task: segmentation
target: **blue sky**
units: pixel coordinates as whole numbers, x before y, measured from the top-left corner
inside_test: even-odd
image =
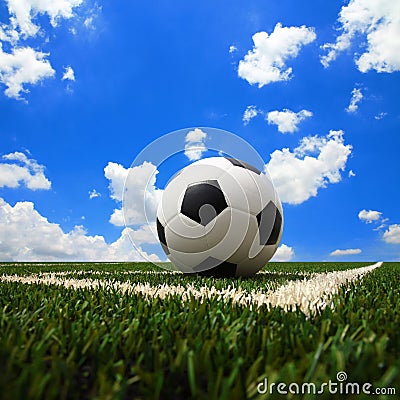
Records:
[[[156,253],[154,239],[140,218],[128,229],[120,222],[121,195],[119,191],[131,164],[144,147],[164,134],[184,128],[213,127],[233,132],[254,147],[266,163],[283,201],[285,227],[278,259],[298,261],[345,260],[399,260],[400,241],[399,188],[398,184],[400,108],[398,98],[400,83],[400,7],[398,2],[363,0],[320,2],[275,1],[185,2],[107,2],[87,0],[43,1],[40,9],[33,0],[2,0],[0,6],[0,163],[0,260],[134,259],[137,255],[127,236],[132,235],[147,254]],[[168,176],[191,160],[182,156],[179,162],[159,170],[158,179],[149,190],[155,203]],[[210,148],[211,135],[207,134],[200,142]],[[156,171],[148,166],[135,172],[144,174]]]

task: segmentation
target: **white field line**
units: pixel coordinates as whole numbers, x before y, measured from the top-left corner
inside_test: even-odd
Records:
[[[82,275],[121,275],[141,275],[139,274],[148,275],[182,275],[183,272],[176,270],[170,270],[166,269],[161,271],[144,270],[124,271],[120,271],[116,270],[112,271],[90,270],[73,270],[50,272],[41,272],[37,274],[43,276],[59,276]],[[318,273],[306,271],[279,271],[259,270],[256,275],[268,275],[268,274],[281,276],[294,275],[301,277],[313,277]],[[20,267],[23,272],[29,272],[23,270],[23,267],[31,267],[32,263],[25,264],[23,263],[0,263],[0,267]],[[35,267],[40,266],[58,266],[58,264],[33,263]]]
[[[76,276],[85,275],[156,275],[183,275],[183,272],[179,271],[168,270],[160,271],[142,271],[138,270],[130,271],[110,271],[88,270],[79,270],[77,271],[71,270],[67,271],[45,272],[36,273],[35,275],[42,277],[43,276],[48,277],[65,276],[78,275]],[[295,271],[285,272],[287,271],[272,271],[262,270],[257,273],[257,275],[271,275],[288,276],[295,275],[299,277],[311,277],[316,275],[317,273],[313,272]],[[27,276],[32,276],[28,271]]]
[[[176,271],[142,271],[138,270],[132,271],[109,271],[87,270],[81,270],[77,271],[67,271],[47,272],[43,272],[38,275],[45,276],[59,276],[82,275],[88,275],[86,274],[93,275],[142,275],[140,274],[147,275],[178,275],[183,273]]]
[[[69,271],[41,272],[36,274],[32,274],[27,271],[22,272],[26,272],[26,276],[32,276],[34,275],[38,277],[48,277],[52,278],[58,276],[77,276],[79,277],[87,275],[100,275],[104,276],[111,275],[152,275],[156,276],[158,275],[162,276],[169,275],[185,275],[180,271],[167,271],[169,270],[161,271],[109,271],[87,270],[81,271],[83,270],[75,271]],[[292,271],[288,272],[282,271],[268,271],[265,270],[256,272],[258,276],[263,275],[275,275],[284,277],[287,276],[291,276],[295,275],[299,278],[310,278],[316,275],[316,272]]]
[[[169,270],[157,271],[146,270],[142,271],[138,270],[130,271],[116,271],[118,270],[111,271],[89,270],[69,270],[67,271],[43,272],[38,273],[37,275],[44,276],[59,276],[80,275],[84,275],[88,274],[93,275],[107,275],[118,274],[122,275],[141,274],[157,275],[168,274],[182,274],[182,272],[178,271]],[[0,265],[1,266],[5,267],[16,266],[21,267],[21,272],[27,272],[19,265]],[[39,266],[42,264],[35,264],[35,266]]]
[[[205,286],[198,288],[192,285],[187,286],[162,284],[155,286],[146,283],[142,284],[137,283],[112,281],[104,279],[71,279],[54,276],[47,276],[43,277],[34,274],[22,276],[16,275],[0,275],[0,282],[17,282],[27,284],[35,284],[56,285],[74,289],[111,289],[130,294],[139,294],[149,300],[155,297],[165,299],[171,296],[180,296],[183,301],[187,301],[194,297],[202,302],[208,299],[216,299],[222,301],[230,301],[253,308],[257,308],[264,305],[269,309],[276,307],[281,307],[286,311],[299,309],[307,315],[314,314],[330,305],[332,298],[342,286],[360,279],[366,274],[381,266],[381,262],[369,266],[342,271],[337,271],[317,274],[312,278],[299,281],[291,281],[275,290],[271,290],[265,293],[261,291],[246,292],[240,288],[217,289],[213,286]]]

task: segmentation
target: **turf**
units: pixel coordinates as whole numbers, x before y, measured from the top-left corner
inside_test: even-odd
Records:
[[[279,308],[268,310],[265,306],[257,310],[215,298],[201,303],[194,299],[183,303],[179,297],[145,299],[139,295],[127,295],[115,290],[99,289],[74,290],[63,287],[0,282],[0,399],[129,399],[141,398],[168,399],[222,399],[271,398],[257,393],[257,384],[267,377],[269,382],[313,382],[317,384],[335,379],[338,371],[346,371],[350,382],[370,382],[375,387],[395,387],[400,394],[400,304],[399,299],[400,263],[385,263],[359,281],[342,288],[334,299],[334,304],[310,319],[300,311],[286,312]],[[158,284],[207,285],[219,288],[240,287],[244,290],[262,290],[273,289],[290,280],[301,279],[309,273],[357,268],[369,263],[269,263],[267,272],[252,279],[218,279],[177,275],[145,273],[158,269],[150,264],[120,264],[76,263],[66,264],[2,263],[0,267],[0,274],[24,274],[69,271],[68,277],[103,279]],[[328,393],[317,398],[331,398]],[[345,398],[364,398],[350,395]],[[274,398],[285,398],[277,393]],[[312,394],[302,398],[314,398]]]

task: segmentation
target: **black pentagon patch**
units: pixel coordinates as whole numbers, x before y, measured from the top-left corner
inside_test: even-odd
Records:
[[[261,174],[261,171],[257,169],[257,168],[246,162],[234,158],[224,157],[229,161],[233,164],[233,165],[247,169],[252,171],[259,175]]]
[[[228,278],[235,277],[237,268],[237,265],[229,262],[223,261],[218,260],[212,257],[209,257],[193,269],[198,275],[202,276],[206,276],[220,278]]]
[[[256,216],[259,229],[260,245],[273,245],[277,242],[279,235],[282,223],[282,218],[281,214],[275,205],[271,200],[266,207]],[[274,221],[273,225],[271,230],[272,221]]]
[[[162,247],[165,253],[169,256],[170,252],[167,245],[165,234],[165,228],[160,222],[158,218],[157,218],[156,222],[157,230],[158,237]]]
[[[217,181],[215,180],[210,180],[208,181],[198,182],[187,187],[182,203],[181,210],[182,214],[204,226],[205,226],[224,210],[228,205],[221,189]]]

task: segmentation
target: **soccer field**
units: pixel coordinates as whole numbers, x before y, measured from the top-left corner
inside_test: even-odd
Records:
[[[0,375],[0,398],[5,399],[124,399],[147,398],[162,399],[333,398],[327,389],[318,395],[308,386],[309,393],[302,396],[295,391],[304,383],[311,383],[318,389],[329,382],[371,384],[370,393],[387,392],[377,398],[396,398],[400,392],[400,263],[271,263],[251,279],[218,279],[186,275],[159,269],[149,263],[0,263],[0,359],[2,371]],[[287,395],[277,391],[278,383],[286,384]],[[264,392],[266,382],[276,384],[272,392]],[[345,398],[370,398],[366,393]]]

